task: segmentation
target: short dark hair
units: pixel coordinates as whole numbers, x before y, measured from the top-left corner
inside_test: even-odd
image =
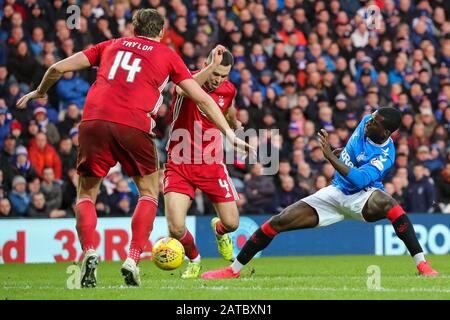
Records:
[[[32,197],[36,196],[40,196],[40,195],[44,196],[45,199],[45,197],[42,191],[37,191],[39,192],[32,193],[31,197],[32,195]]]
[[[234,64],[234,60],[233,56],[230,51],[226,50],[223,53],[223,57],[220,65],[225,66],[229,66],[229,65],[233,66]],[[207,62],[210,64],[213,58],[213,51],[211,51],[208,56],[207,58]]]
[[[143,36],[153,38],[158,37],[164,25],[164,18],[157,10],[153,9],[140,9],[133,15],[132,22],[136,36]]]
[[[392,134],[394,132],[400,127],[401,123],[402,115],[400,111],[394,108],[390,107],[382,107],[378,109],[378,114],[383,117],[382,123],[385,129],[389,130]]]

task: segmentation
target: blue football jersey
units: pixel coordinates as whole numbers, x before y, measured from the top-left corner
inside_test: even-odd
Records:
[[[383,178],[393,165],[395,161],[395,147],[391,138],[381,145],[375,143],[365,136],[364,132],[366,123],[372,119],[372,115],[367,115],[362,120],[350,138],[347,144],[340,154],[340,160],[350,167],[357,169],[360,173],[364,174],[366,185],[356,185],[344,177],[337,171],[331,185],[338,187],[344,194],[352,194],[369,187],[373,187],[385,190],[382,182]]]

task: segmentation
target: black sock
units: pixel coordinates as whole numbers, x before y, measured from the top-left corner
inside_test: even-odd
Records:
[[[395,220],[392,224],[397,236],[403,241],[407,248],[411,256],[413,257],[417,254],[423,252],[420,244],[416,236],[415,231],[411,222],[406,214],[403,214]]]
[[[273,238],[267,236],[260,228],[254,232],[251,237],[247,241],[237,257],[237,259],[242,265],[246,265],[258,252],[264,249],[269,245]]]

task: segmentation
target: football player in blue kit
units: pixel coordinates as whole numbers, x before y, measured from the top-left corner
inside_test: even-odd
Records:
[[[382,181],[387,172],[391,169],[395,162],[395,147],[390,135],[398,129],[401,123],[401,113],[396,108],[382,107],[370,115],[364,117],[350,138],[345,148],[332,150],[328,140],[328,133],[322,129],[318,134],[324,156],[332,164],[336,171],[332,184],[301,200],[289,206],[277,215],[272,217],[253,233],[244,246],[233,263],[229,267],[204,273],[201,278],[208,279],[237,278],[240,274],[240,270],[260,251],[267,247],[274,237],[279,233],[292,230],[327,226],[351,217],[360,221],[374,222],[386,218],[390,220],[398,237],[403,241],[414,260],[420,275],[431,276],[437,276],[438,272],[432,269],[425,259],[423,251],[414,231],[413,225],[403,209],[391,196],[384,192]]]

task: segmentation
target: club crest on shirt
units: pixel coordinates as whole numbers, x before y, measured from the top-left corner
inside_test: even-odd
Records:
[[[219,96],[218,104],[222,109],[224,105],[225,104],[224,102],[224,98],[223,96]]]
[[[364,150],[363,152],[362,152],[358,155],[356,159],[358,163],[359,162],[364,161],[366,157]]]

